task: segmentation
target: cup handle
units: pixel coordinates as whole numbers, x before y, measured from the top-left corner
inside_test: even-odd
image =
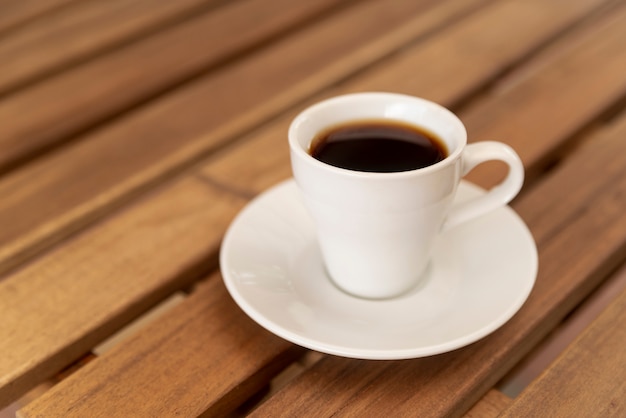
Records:
[[[462,160],[462,176],[464,176],[479,164],[492,160],[504,161],[509,167],[509,171],[505,179],[499,184],[495,186],[485,194],[452,207],[441,230],[446,230],[505,205],[513,199],[521,189],[524,179],[524,167],[517,153],[509,146],[501,142],[489,141],[484,141],[467,145],[463,151]]]

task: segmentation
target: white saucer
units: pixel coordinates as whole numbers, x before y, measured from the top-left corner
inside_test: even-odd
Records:
[[[252,319],[273,333],[296,344],[325,353],[363,359],[401,359],[421,357],[450,351],[474,342],[497,329],[512,317],[526,300],[533,286],[537,271],[537,252],[535,243],[525,224],[511,208],[504,207],[482,217],[450,230],[441,236],[426,274],[413,290],[400,297],[382,301],[360,299],[342,292],[326,276],[317,244],[313,223],[302,203],[299,191],[292,179],[275,186],[256,198],[238,215],[229,228],[222,245],[220,260],[224,281],[234,300]],[[456,197],[460,200],[485,192],[475,186],[462,182]]]

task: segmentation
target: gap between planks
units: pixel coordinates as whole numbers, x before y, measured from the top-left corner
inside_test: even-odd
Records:
[[[549,236],[551,235],[550,234],[548,234],[544,235],[550,239],[554,238]],[[536,207],[533,205],[531,206],[529,207]],[[598,273],[598,275],[601,275],[601,273]],[[611,207],[607,208],[607,209],[611,209],[609,208]],[[562,242],[557,243],[559,244]],[[619,257],[619,255],[616,256]],[[584,291],[583,292],[584,294]]]
[[[535,67],[533,72],[527,74],[526,81],[516,87],[490,96],[468,108],[457,110],[468,129],[471,140],[492,139],[504,141],[523,152],[521,156],[528,173],[540,173],[549,156],[559,151],[588,120],[596,120],[605,108],[613,103],[617,94],[609,81],[602,90],[593,87],[597,82],[593,72],[588,71],[585,64],[590,54],[572,52],[574,46],[588,45],[602,37],[586,30],[571,30],[566,38],[556,40],[552,50],[562,51],[548,63],[552,69],[546,77]],[[448,83],[437,83],[438,77],[452,80],[463,60],[452,61],[450,68],[439,68],[437,75],[410,77],[411,63],[428,62],[453,49],[457,38],[477,44],[476,34],[487,33],[490,39],[502,39],[503,34],[471,30],[483,20],[478,20],[452,29],[450,36],[430,45],[418,46],[368,71],[318,95],[297,107],[302,108],[326,97],[344,93],[366,90],[396,91],[423,96],[449,106],[456,102],[479,80],[485,80],[497,72],[497,66],[510,62],[512,53],[507,43],[497,43],[480,54],[489,56],[482,61],[493,63],[496,67],[472,68]],[[235,190],[248,190],[256,194],[290,175],[288,154],[285,137],[290,121],[298,111],[292,110],[232,143],[219,153],[212,155],[201,170],[202,174],[222,184],[228,184]],[[576,118],[555,117],[555,108],[536,110],[539,104],[551,103],[546,97],[557,93],[565,85],[578,79],[581,74],[585,75],[583,86],[591,91],[585,102],[577,101]],[[484,187],[492,186],[502,175],[502,167],[485,165],[472,172],[468,179]],[[617,58],[603,77],[625,82]],[[507,12],[514,21],[502,23],[508,31],[516,21],[527,23],[525,19],[519,19],[520,11],[512,9]],[[575,72],[559,84],[552,83],[560,78],[561,66],[574,66]],[[527,130],[545,125],[551,128],[526,134]],[[526,188],[530,187],[536,175],[530,175],[526,183]],[[518,131],[512,131],[510,126],[521,125]],[[614,42],[615,47],[623,51],[619,42]],[[606,27],[607,14],[602,13]],[[617,34],[612,34],[612,39],[618,39]],[[525,65],[533,67],[532,60]],[[252,160],[249,155],[258,156]]]
[[[551,175],[541,186],[541,191],[537,188],[533,188],[533,195],[525,197],[524,201],[517,204],[518,208],[525,207],[524,213],[535,210],[541,205],[536,204],[544,200],[546,196],[552,196],[555,201],[560,201],[558,195],[550,192],[550,187],[561,185],[564,179],[570,182],[574,182],[578,179],[572,179],[569,172],[580,165],[580,159],[584,159],[587,154],[581,151],[576,154],[576,160],[568,162],[567,167],[563,167],[554,174],[560,176],[557,180]],[[593,287],[594,283],[601,281],[602,271],[598,270],[599,265],[585,267],[580,265],[566,265],[564,276],[572,275],[580,281],[579,285],[580,289],[571,288],[569,297],[569,305],[575,305],[576,297],[580,297],[585,294]],[[490,349],[489,341],[481,341],[472,346],[472,347],[432,359],[425,359],[419,362],[410,362],[417,365],[420,363],[435,365],[435,362],[439,361],[444,358],[452,360],[448,368],[440,373],[448,373],[448,376],[456,376],[455,372],[456,366],[463,368],[472,368],[468,364],[469,362],[462,355],[469,353],[473,350],[478,350],[482,349],[486,350]],[[607,149],[603,146],[598,146],[595,150],[605,157],[612,155],[612,151],[623,149],[623,144],[619,140],[621,137],[621,133],[626,125],[626,118],[624,118],[622,123],[615,126],[616,130],[607,131],[606,136],[602,141],[604,145],[609,145],[616,148],[613,150]],[[547,252],[562,250],[564,242],[572,242],[570,232],[560,232],[557,238],[553,234],[547,233],[541,233],[542,239],[541,244]],[[607,258],[607,262],[603,268],[608,268],[620,258],[623,258],[623,255],[619,248],[616,240],[620,237],[613,236],[611,240],[613,243],[611,248],[598,248],[598,250],[603,250],[604,254]],[[546,277],[550,276],[549,279],[555,278],[570,286],[570,281],[571,277],[562,277],[553,270],[557,267],[562,269],[564,264],[557,259],[551,260],[552,265],[547,269],[552,270],[552,275],[544,271],[542,277]],[[573,223],[576,228],[575,235],[585,235],[587,229],[595,226],[593,221],[592,223],[587,216],[581,216]],[[615,212],[615,207],[616,202],[611,202],[611,196],[606,196],[599,207],[602,212],[609,210],[611,216],[619,217],[619,213]],[[620,167],[618,171],[605,171],[606,176],[604,179],[605,183],[610,184],[612,178],[621,179],[624,171],[624,164],[619,164]],[[533,300],[528,302],[534,304],[537,310],[537,306],[544,306],[547,299],[552,299],[553,295],[547,293],[539,296],[535,292]],[[390,372],[386,373],[386,377],[391,378],[402,372],[400,366],[396,367],[391,363],[386,364],[391,368]],[[510,323],[516,323],[522,330],[527,329],[528,325],[519,316],[512,319]],[[345,360],[346,364],[354,363],[358,366],[355,370],[357,374],[360,367],[368,367],[373,363],[359,362],[352,362]],[[502,336],[502,332],[507,332],[504,326],[496,335],[488,338],[498,338],[499,333],[501,339],[508,339],[507,335]],[[578,196],[578,205],[584,205],[587,201],[586,196]],[[342,360],[325,358],[324,364],[328,365],[334,362],[338,362]],[[556,321],[558,314],[552,311],[550,321]],[[440,382],[440,390],[449,390],[449,386]],[[542,280],[541,284],[545,291],[545,287],[550,285],[547,280]],[[540,222],[533,225],[536,232],[542,224]],[[561,314],[569,308],[568,306],[560,306]],[[588,283],[583,283],[582,274],[583,276],[588,273],[587,279]],[[372,366],[375,370],[373,376],[378,376],[379,370]],[[376,392],[374,391],[373,395],[375,399],[380,399]],[[412,375],[409,371],[407,377],[416,378],[416,375]],[[604,231],[609,231],[605,225],[600,225]],[[536,334],[540,332],[539,328],[536,328],[534,337],[537,338]],[[602,165],[602,161],[595,161],[595,165]],[[524,344],[531,346],[531,342],[524,340]],[[596,236],[594,240],[598,241],[602,237]],[[387,366],[381,362],[376,364],[382,364],[382,369]],[[297,377],[296,380],[299,381],[305,377]],[[426,366],[425,372],[432,371]],[[586,192],[593,193],[593,191],[585,190],[581,191]],[[623,217],[617,220],[623,223]],[[597,268],[593,271],[587,271],[591,268]],[[542,324],[545,328],[551,324]],[[309,372],[305,372],[306,376],[310,377]],[[624,153],[616,153],[623,157]],[[536,300],[537,297],[544,298],[541,300]],[[457,408],[462,409],[462,406],[456,405]],[[545,201],[544,206],[550,206]],[[260,408],[265,408],[265,402]],[[38,408],[44,408],[41,403]],[[553,290],[562,291],[562,289],[551,289]],[[590,260],[581,260],[583,263]],[[545,259],[546,256],[543,252],[542,255]],[[318,363],[312,367],[317,368]],[[461,356],[455,360],[455,356]],[[513,360],[507,359],[505,360],[510,362]],[[462,401],[468,401],[465,397]],[[368,387],[368,389],[375,390],[371,388],[372,387]],[[410,363],[404,362],[405,365]],[[536,323],[536,327],[540,327]],[[327,367],[323,365],[319,367]],[[613,252],[613,257],[610,253]],[[272,402],[273,397],[269,402]],[[617,193],[619,189],[614,192]],[[583,224],[587,222],[590,224]],[[445,360],[444,363],[448,364]],[[600,221],[604,221],[602,218]],[[521,339],[523,337],[517,337]],[[592,169],[593,167],[587,168]],[[275,396],[280,396],[280,394]]]
[[[323,0],[303,7],[284,0],[239,0],[221,7],[214,7],[169,26],[149,37],[136,39],[102,53],[96,58],[47,78],[44,82],[31,84],[0,102],[0,119],[6,118],[10,123],[5,124],[0,136],[0,145],[4,145],[5,151],[0,157],[0,173],[6,173],[54,149],[68,146],[123,115],[141,108],[150,101],[173,92],[197,80],[210,71],[214,71],[235,61],[246,53],[269,44],[278,37],[300,29],[303,23],[313,24],[324,15],[359,0]],[[249,24],[249,14],[259,15],[260,23],[254,26]],[[158,72],[146,78],[145,69],[159,68]],[[58,97],[70,91],[66,101],[58,103]],[[30,118],[20,117],[27,112]],[[177,2],[170,7],[181,7]],[[196,2],[201,0],[184,0]]]
[[[23,0],[19,1],[5,1],[4,5],[0,6],[0,36],[3,36],[21,25],[26,24],[43,16],[47,13],[49,13],[65,6],[77,0],[51,0],[44,2],[37,0]]]
[[[531,352],[519,362],[513,370],[498,383],[497,388],[511,398],[515,398],[542,373],[566,350],[568,346],[580,336],[617,297],[620,293],[626,289],[626,264],[624,264],[584,300]]]
[[[338,14],[332,21],[310,28],[261,54],[257,54],[229,71],[222,71],[199,86],[195,82],[193,92],[189,88],[124,119],[123,123],[132,125],[127,127],[116,124],[85,141],[74,144],[5,177],[1,183],[12,192],[19,191],[18,200],[23,193],[27,200],[37,199],[44,190],[34,191],[31,175],[37,171],[37,178],[53,181],[67,174],[67,180],[91,177],[82,169],[87,169],[91,174],[101,161],[116,161],[131,152],[146,152],[128,150],[128,146],[137,142],[120,137],[129,128],[140,138],[149,138],[161,145],[156,148],[157,157],[148,157],[147,166],[116,164],[114,171],[107,168],[100,175],[100,184],[79,190],[63,188],[69,201],[60,202],[61,208],[53,209],[48,205],[43,206],[29,202],[28,206],[64,212],[53,214],[39,211],[36,219],[24,220],[28,226],[26,231],[20,231],[18,239],[11,239],[0,248],[0,269],[8,270],[49,245],[69,235],[97,218],[124,199],[148,189],[163,179],[184,171],[191,164],[196,163],[234,137],[289,105],[328,83],[332,83],[338,75],[334,71],[330,74],[321,70],[324,77],[309,78],[309,66],[293,77],[301,77],[293,84],[288,84],[288,89],[269,99],[247,97],[247,101],[257,100],[264,104],[247,110],[237,109],[237,117],[226,118],[220,117],[220,124],[207,133],[205,129],[196,133],[198,123],[206,124],[204,113],[201,122],[186,116],[191,112],[183,107],[201,91],[214,94],[225,77],[240,82],[249,78],[249,71],[258,71],[258,65],[270,66],[271,60],[278,59],[304,42],[314,42],[317,48],[327,50],[325,40],[349,21],[355,24],[355,11],[351,9],[348,13]],[[440,24],[448,18],[463,12],[469,3],[450,3],[414,18],[406,18],[406,25],[412,24],[417,33]],[[163,112],[170,114],[177,109],[184,117],[176,127],[151,129],[155,121],[145,124],[144,119],[156,118],[163,123]],[[349,62],[355,54],[360,57],[373,40],[360,36],[354,40],[358,46],[358,51],[344,56],[344,62]],[[375,2],[358,9],[362,26],[378,13]],[[388,49],[395,49],[397,40],[404,41],[403,37],[396,38],[396,27],[385,33],[385,39],[390,35]],[[177,131],[176,140],[163,138],[164,132]],[[78,159],[80,164],[66,165],[65,159]],[[347,39],[343,45],[350,51],[355,46]],[[276,95],[277,88],[270,88],[271,94]],[[50,175],[42,175],[41,171],[50,171]],[[30,213],[21,211],[22,217]],[[67,172],[59,171],[62,166]],[[346,64],[344,70],[351,68]]]
[[[572,310],[618,266],[623,263],[626,256],[626,218],[622,209],[626,190],[623,134],[626,128],[626,117],[619,125],[602,135],[594,149],[603,159],[593,159],[592,165],[580,164],[590,157],[586,152],[579,152],[565,164],[532,189],[514,207],[521,214],[535,220],[530,223],[531,230],[539,236],[540,270],[535,289],[522,309],[507,324],[490,336],[466,348],[434,358],[420,359],[399,364],[391,362],[386,364],[341,360],[329,357],[318,363],[293,384],[262,405],[256,416],[281,412],[286,416],[311,407],[316,400],[323,399],[324,405],[315,404],[318,408],[340,409],[347,417],[375,407],[381,413],[392,411],[398,414],[419,410],[432,415],[457,414],[465,411],[473,397],[482,390],[487,391],[493,384]],[[597,169],[605,168],[605,162],[614,156],[619,160],[611,170],[603,171],[603,182],[600,186],[605,192],[594,201],[592,213],[581,213],[579,208],[589,205],[588,193],[595,194],[594,190],[582,189],[576,200],[576,207],[569,207],[569,211],[578,214],[576,219],[570,219],[570,228],[555,235],[541,230],[551,226],[538,220],[531,214],[561,201],[561,195],[553,189],[577,191],[575,186]],[[457,403],[438,402],[449,397],[450,387],[456,387]],[[565,204],[552,218],[558,219],[566,209]],[[587,246],[594,246],[594,254],[589,253]],[[409,386],[412,391],[399,392]]]

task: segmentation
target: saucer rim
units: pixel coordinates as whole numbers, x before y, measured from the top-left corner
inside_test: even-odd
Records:
[[[328,343],[287,329],[267,317],[250,303],[239,291],[227,268],[228,262],[228,254],[232,247],[232,236],[240,220],[245,217],[248,212],[256,210],[256,203],[283,188],[294,187],[295,179],[289,178],[274,185],[255,197],[238,213],[229,226],[224,236],[220,250],[220,268],[222,275],[222,279],[229,293],[238,306],[253,320],[270,332],[286,340],[303,347],[324,353],[349,358],[371,360],[395,360],[419,358],[450,352],[469,345],[489,335],[509,321],[522,307],[532,292],[536,281],[538,270],[538,253],[535,241],[528,227],[518,214],[508,204],[498,210],[505,210],[510,218],[510,222],[516,222],[521,228],[519,232],[525,235],[522,239],[530,245],[527,262],[531,263],[529,269],[530,273],[523,292],[499,314],[496,321],[489,322],[467,334],[439,344],[417,347],[386,349],[374,349]],[[472,189],[472,193],[487,193],[484,189],[463,179],[461,183],[465,189]],[[403,295],[385,300],[391,302],[404,296]],[[334,287],[338,293],[342,291]]]

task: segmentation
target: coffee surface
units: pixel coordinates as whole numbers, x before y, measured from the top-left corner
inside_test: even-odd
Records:
[[[364,120],[351,122],[333,127],[321,132],[313,139],[309,152],[315,158],[325,163],[338,167],[351,170],[367,172],[396,172],[407,171],[426,167],[434,164],[446,158],[447,152],[445,145],[437,136],[419,127],[399,122],[383,120]]]

